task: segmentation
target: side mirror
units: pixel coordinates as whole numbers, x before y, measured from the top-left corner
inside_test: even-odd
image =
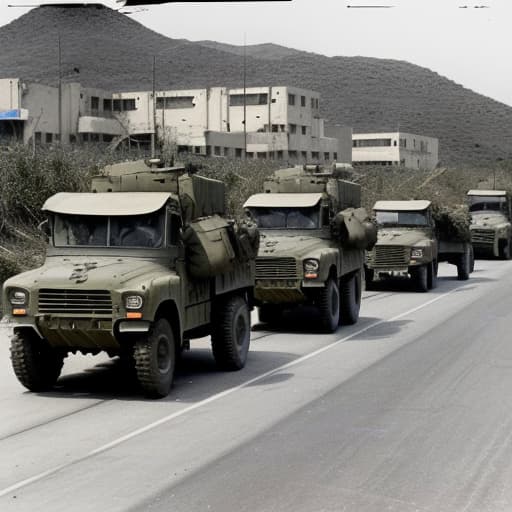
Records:
[[[37,227],[37,228],[45,237],[48,242],[51,236],[51,231],[48,219],[46,219],[40,223]]]

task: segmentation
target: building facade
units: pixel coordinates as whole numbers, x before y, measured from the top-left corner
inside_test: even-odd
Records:
[[[390,132],[388,133],[357,133],[352,135],[352,161],[355,166],[360,165],[400,166],[411,169],[428,170],[433,170],[439,163],[438,155],[439,143],[437,138],[400,132]]]

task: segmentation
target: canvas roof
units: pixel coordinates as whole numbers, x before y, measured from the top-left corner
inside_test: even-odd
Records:
[[[468,196],[506,196],[506,191],[504,190],[484,190],[477,189],[473,190],[469,190],[467,193]]]
[[[406,201],[377,201],[374,206],[373,209],[377,211],[422,211],[428,208],[431,204],[431,202],[427,200],[410,200]]]
[[[322,193],[261,193],[250,196],[244,205],[244,207],[312,207],[319,203],[322,197]]]
[[[112,216],[139,215],[151,213],[160,209],[166,202],[171,197],[171,193],[155,192],[123,192],[119,193],[113,192],[105,193],[58,193],[48,199],[43,205],[42,210],[56,213],[81,215]]]

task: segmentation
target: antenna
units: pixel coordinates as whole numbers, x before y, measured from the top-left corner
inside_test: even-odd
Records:
[[[155,158],[155,150],[156,128],[156,103],[155,78],[156,55],[153,56],[152,73],[152,116],[153,122],[152,120],[153,127],[152,125],[151,140],[151,158]]]
[[[246,113],[246,105],[247,107],[246,100],[246,34],[244,31],[243,59],[243,96],[244,100],[243,105],[243,114],[244,136],[244,160],[248,159],[247,158],[247,136]]]

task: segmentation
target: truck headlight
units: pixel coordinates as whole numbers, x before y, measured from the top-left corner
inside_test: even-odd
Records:
[[[315,259],[307,259],[303,261],[304,273],[304,277],[310,279],[314,279],[318,277],[319,263],[319,261]]]
[[[423,249],[419,248],[413,248],[411,251],[411,258],[422,258],[423,256]]]
[[[20,289],[14,288],[9,291],[8,296],[9,302],[14,306],[22,306],[27,304],[28,302],[28,293],[25,291]]]
[[[143,300],[142,296],[138,295],[127,295],[125,298],[125,308],[128,310],[138,310],[142,308],[143,304]]]

